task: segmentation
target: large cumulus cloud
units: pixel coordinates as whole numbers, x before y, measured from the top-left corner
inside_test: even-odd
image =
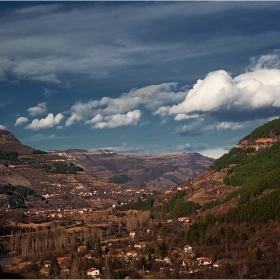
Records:
[[[280,109],[280,69],[258,69],[254,71],[244,73],[233,78],[230,74],[223,70],[220,70],[209,73],[203,80],[199,79],[193,87],[188,93],[184,101],[171,107],[169,111],[169,115],[175,115],[175,120],[180,120],[200,116],[211,116],[220,119],[229,120],[232,115],[236,118],[237,114],[241,115],[246,114],[247,118],[251,116],[253,118],[262,110],[269,109],[274,115],[276,111],[270,109]]]

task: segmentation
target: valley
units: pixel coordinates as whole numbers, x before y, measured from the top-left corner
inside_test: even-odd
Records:
[[[276,119],[258,128],[242,139],[227,153],[215,161],[198,154],[130,155],[118,154],[110,150],[98,150],[90,151],[80,150],[52,151],[46,152],[23,146],[7,132],[2,132],[9,141],[0,141],[1,159],[0,179],[1,235],[0,245],[1,252],[12,256],[10,263],[2,267],[0,273],[7,278],[83,278],[106,279],[141,278],[146,279],[231,278],[279,278],[280,274],[280,199],[280,173],[279,169],[280,157],[279,127],[280,119]],[[10,141],[14,151],[7,150],[6,145]]]

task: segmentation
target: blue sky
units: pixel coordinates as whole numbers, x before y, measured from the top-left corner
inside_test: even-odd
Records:
[[[187,1],[169,2],[161,1],[67,2],[10,2],[0,1],[0,128],[9,130],[23,143],[38,149],[48,150],[73,148],[90,149],[112,149],[120,153],[147,153],[196,152],[216,158],[220,156],[256,127],[280,115],[280,2],[210,2],[191,2]]]

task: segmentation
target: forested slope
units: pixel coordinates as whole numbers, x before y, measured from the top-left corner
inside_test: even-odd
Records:
[[[238,198],[238,207],[230,210],[226,216],[228,220],[235,220],[241,222],[244,220],[255,219],[261,220],[270,219],[279,219],[279,209],[280,169],[280,142],[276,142],[268,148],[263,150],[257,151],[252,148],[233,148],[226,154],[216,160],[210,168],[216,171],[225,170],[228,175],[223,179],[223,183],[229,186],[240,186],[239,189],[229,194],[225,199],[213,201],[202,206],[202,210],[206,210],[229,201],[234,198]],[[256,137],[270,137],[272,132],[276,134],[280,133],[280,119],[276,119],[254,130],[252,133],[245,137],[247,139],[256,139]]]

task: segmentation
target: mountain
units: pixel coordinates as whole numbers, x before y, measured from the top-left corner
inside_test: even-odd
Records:
[[[279,162],[278,158],[280,143],[280,119],[275,119],[257,128],[251,133],[240,140],[230,151],[214,161],[212,166],[191,180],[181,181],[180,187],[188,191],[188,195],[184,198],[198,203],[205,208],[212,208],[213,205],[219,205],[219,209],[223,209],[224,212],[238,203],[238,199],[230,199],[231,195],[236,197],[241,195],[241,199],[246,199],[241,194],[245,188],[249,188],[249,185],[252,180],[256,185],[260,178],[273,175],[267,175],[277,171]],[[254,196],[249,196],[253,200]],[[218,206],[213,211],[217,211]]]
[[[123,183],[126,187],[139,189],[143,188],[147,189],[160,191],[176,187],[181,181],[190,179],[196,176],[208,168],[213,163],[214,159],[206,157],[197,153],[187,153],[149,154],[118,154],[111,150],[93,150],[89,151],[71,150],[67,150],[62,153],[67,161],[83,167],[86,172],[108,179],[114,176],[126,175],[132,180]]]
[[[24,155],[33,154],[31,153],[35,150],[34,149],[26,145],[23,145],[11,132],[4,130],[0,130],[0,150],[5,151],[12,151],[16,152],[20,155]]]
[[[187,214],[192,215],[195,220],[211,215],[222,215],[223,219],[233,222],[266,221],[270,219],[276,221],[280,221],[280,118],[269,122],[257,128],[251,133],[240,140],[235,147],[218,159],[206,170],[194,178],[187,180],[181,182],[178,187],[183,193],[180,198],[186,203],[196,203],[197,207]],[[173,202],[168,207],[164,205],[170,203],[170,201],[175,198],[169,194],[155,198],[154,203],[160,209],[169,209],[165,214],[172,216],[173,206],[180,202]],[[182,204],[182,207],[187,207],[187,204]],[[168,201],[164,204],[161,201]],[[182,208],[178,213],[184,209]]]
[[[111,150],[96,150],[88,151],[81,149],[70,149],[63,151],[51,151],[47,152],[34,149],[22,144],[11,132],[0,130],[0,184],[3,188],[0,194],[0,209],[10,208],[25,207],[37,209],[70,208],[74,209],[85,208],[90,209],[109,208],[118,201],[127,202],[152,192],[160,192],[166,189],[175,188],[183,180],[192,178],[207,168],[213,163],[213,159],[205,157],[199,154],[189,154],[137,155],[124,155],[118,154]],[[37,195],[20,197],[20,201],[14,198],[18,195],[18,186],[28,194],[34,191]]]
[[[162,231],[176,235],[176,244],[182,244],[195,249],[196,254],[208,257],[216,265],[211,269],[198,271],[194,274],[196,279],[205,278],[209,279],[228,278],[234,279],[239,278],[253,279],[280,278],[280,250],[279,243],[280,221],[280,135],[280,117],[257,128],[250,134],[241,139],[230,151],[218,159],[204,172],[192,179],[181,182],[177,189],[163,194],[118,207],[119,211],[136,210],[151,211],[153,216],[163,220]],[[177,226],[180,220],[192,221],[181,227]],[[192,261],[194,256],[188,256]]]
[[[108,256],[114,256],[118,268],[130,246],[144,242],[146,249],[135,249],[142,254],[143,262],[136,266],[127,263],[130,269],[137,269],[145,279],[142,267],[152,272],[146,278],[244,279],[280,279],[280,248],[279,243],[280,221],[280,145],[277,128],[280,123],[279,119],[260,127],[242,139],[227,153],[213,162],[205,171],[198,175],[183,181],[174,188],[158,191],[151,191],[152,183],[164,184],[178,178],[178,173],[185,171],[191,166],[197,169],[210,160],[198,154],[173,155],[119,155],[111,151],[93,151],[75,150],[44,152],[20,157],[17,161],[13,158],[14,163],[0,168],[0,180],[7,180],[17,175],[25,179],[31,184],[29,188],[7,184],[0,188],[0,201],[9,199],[10,208],[25,207],[29,210],[22,221],[30,223],[19,225],[23,227],[35,225],[34,221],[41,223],[48,215],[56,220],[43,231],[35,229],[31,237],[24,233],[19,240],[17,231],[12,235],[13,245],[27,259],[27,252],[31,252],[40,239],[41,233],[46,233],[43,244],[56,244],[57,251],[50,247],[52,257],[56,253],[58,258],[65,252],[75,254],[72,249],[63,251],[64,244],[72,244],[83,239],[85,244],[91,245],[92,229],[98,226],[108,250],[95,255],[93,261],[102,258],[105,264]],[[150,180],[148,185],[140,189],[134,184],[141,175],[142,170],[151,178],[157,174],[157,179]],[[9,211],[5,205],[1,208],[2,217],[21,212]],[[99,202],[100,207],[108,207],[114,203],[108,210],[91,211]],[[10,215],[9,225],[20,220],[20,216]],[[170,262],[164,264],[165,274],[162,274],[163,258],[170,257]],[[136,235],[136,240],[128,234],[132,229]],[[84,226],[78,227],[76,221],[84,221]],[[36,255],[37,262],[44,255]],[[88,260],[82,257],[84,264],[88,265]],[[90,168],[98,173],[89,173]],[[113,264],[113,260],[108,258],[108,263]],[[40,252],[45,254],[45,250],[41,247]],[[17,199],[10,199],[13,194]],[[40,198],[41,193],[46,200]],[[93,231],[97,239],[98,233]],[[170,166],[176,169],[170,171]],[[73,236],[79,239],[67,238]],[[78,167],[79,162],[84,164]],[[34,270],[39,270],[37,265]]]
[[[205,217],[210,214],[217,215],[222,215],[224,219],[234,222],[263,221],[270,219],[280,221],[280,118],[269,122],[257,128],[250,134],[241,139],[235,147],[218,159],[206,170],[197,176],[181,182],[177,188],[181,190],[178,201],[178,194],[173,190],[171,197],[170,192],[154,198],[153,206],[157,206],[149,209],[159,212],[164,212],[167,217],[174,217],[174,208],[178,208],[176,211],[176,216],[186,214],[185,209],[191,205],[195,205],[186,215],[193,215],[194,220],[200,217]],[[136,208],[131,204],[132,209]]]

